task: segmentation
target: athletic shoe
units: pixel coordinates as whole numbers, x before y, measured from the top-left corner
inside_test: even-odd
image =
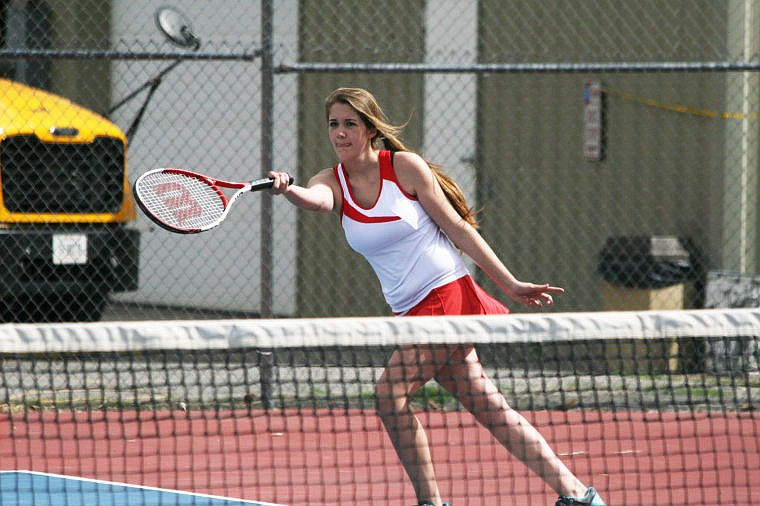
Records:
[[[556,506],[572,506],[577,505],[600,506],[607,506],[605,502],[603,501],[595,488],[589,487],[585,495],[581,497],[560,496],[555,505]]]

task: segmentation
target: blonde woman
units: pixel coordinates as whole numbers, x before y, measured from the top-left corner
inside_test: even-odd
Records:
[[[283,195],[300,209],[338,213],[349,245],[369,261],[380,281],[385,298],[395,315],[505,314],[509,310],[475,283],[462,260],[460,251],[465,253],[515,301],[526,306],[540,307],[553,304],[552,294],[563,293],[563,288],[520,281],[511,273],[477,231],[477,221],[457,184],[400,141],[401,127],[390,124],[372,94],[361,88],[338,88],[326,98],[325,108],[329,138],[339,163],[314,175],[305,187],[288,184],[289,176],[284,172],[270,172],[275,181],[272,192]],[[557,505],[586,504],[604,506],[600,496],[572,474],[528,420],[512,409],[485,373],[473,345],[463,340],[462,345],[401,346],[393,352],[376,387],[376,408],[410,480],[420,505],[442,506],[442,501],[437,484],[426,434],[409,403],[415,392],[433,378],[460,401],[505,447],[548,483],[560,496]]]

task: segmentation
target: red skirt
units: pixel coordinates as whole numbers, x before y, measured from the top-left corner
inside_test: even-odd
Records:
[[[429,316],[452,315],[505,314],[509,313],[508,308],[490,295],[475,282],[469,274],[450,283],[434,289],[419,303],[407,312],[403,316]]]

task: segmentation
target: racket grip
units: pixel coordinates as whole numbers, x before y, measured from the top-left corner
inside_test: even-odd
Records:
[[[274,179],[267,177],[262,179],[256,180],[251,182],[251,191],[256,191],[273,187]],[[293,184],[295,180],[293,176],[290,176],[289,181],[289,185]]]

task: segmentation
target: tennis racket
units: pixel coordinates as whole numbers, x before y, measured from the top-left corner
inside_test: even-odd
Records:
[[[172,168],[159,168],[144,173],[135,181],[133,188],[136,201],[143,212],[158,225],[171,232],[189,234],[206,231],[219,225],[226,217],[233,203],[244,193],[258,191],[273,187],[274,179],[265,178],[248,182],[233,182],[216,179],[188,170]],[[224,192],[225,189],[236,190],[229,198]],[[292,176],[289,183],[293,183]]]

